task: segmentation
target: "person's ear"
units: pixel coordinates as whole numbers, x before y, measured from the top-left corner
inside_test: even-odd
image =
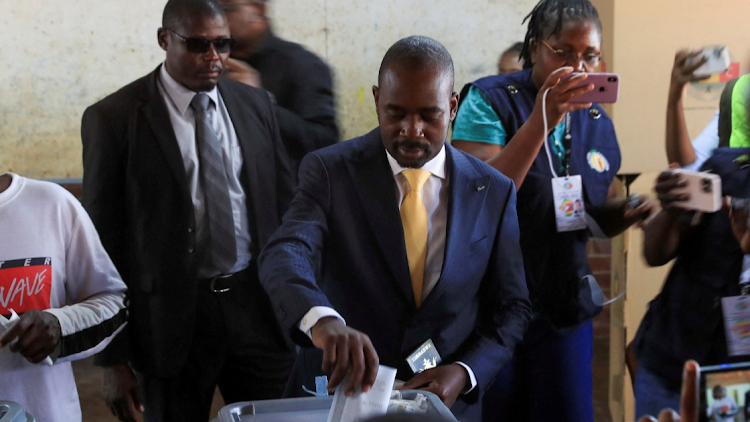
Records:
[[[167,29],[163,28],[159,28],[157,31],[157,38],[159,46],[165,51],[167,50],[169,42],[169,34]]]
[[[453,91],[451,95],[450,106],[450,121],[454,120],[456,116],[460,98],[460,96],[457,92]]]
[[[379,88],[377,85],[373,85],[372,87],[372,91],[376,108],[376,112],[379,102],[379,95],[380,93]]]
[[[529,45],[529,53],[530,61],[532,65],[536,64],[538,61],[539,48],[539,44],[535,39],[531,39]]]

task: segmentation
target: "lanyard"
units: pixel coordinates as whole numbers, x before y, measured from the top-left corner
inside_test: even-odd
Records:
[[[571,121],[570,113],[566,113],[565,118],[565,132],[563,137],[563,141],[564,157],[562,161],[566,176],[570,176],[569,171],[572,146]]]
[[[570,177],[569,171],[571,154],[572,137],[570,120],[570,115],[569,113],[564,116],[564,133],[559,141],[554,135],[554,132],[550,137],[556,149],[555,154],[558,158],[560,162],[560,166],[559,169],[564,173],[564,177]],[[553,175],[559,173],[553,171]]]

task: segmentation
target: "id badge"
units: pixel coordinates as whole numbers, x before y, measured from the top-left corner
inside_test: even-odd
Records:
[[[742,295],[722,298],[722,308],[728,351],[729,356],[750,355],[750,295]]]
[[[578,230],[586,228],[585,209],[583,199],[583,192],[581,176],[578,175],[563,177],[556,177],[551,179],[552,186],[553,202],[555,213],[557,229],[558,232],[564,232]]]
[[[442,361],[440,356],[431,339],[429,339],[424,343],[411,354],[410,354],[406,360],[412,370],[416,374],[424,371],[438,366]]]

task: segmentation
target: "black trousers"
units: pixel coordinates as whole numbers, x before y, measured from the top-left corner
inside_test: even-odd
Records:
[[[220,293],[210,291],[207,283],[199,287],[194,333],[187,362],[177,376],[169,378],[158,378],[137,373],[145,407],[145,422],[208,422],[213,395],[217,384],[226,403],[280,398],[295,358],[295,352],[284,340],[267,296],[257,278],[257,269],[243,271],[242,278],[228,291]]]

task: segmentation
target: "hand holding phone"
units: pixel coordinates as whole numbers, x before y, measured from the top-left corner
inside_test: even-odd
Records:
[[[689,57],[685,60],[685,65],[689,67],[692,63],[696,63],[703,58],[706,62],[693,71],[693,75],[700,78],[708,77],[713,74],[724,72],[730,67],[730,58],[727,46],[716,46],[703,48],[699,53]]]
[[[722,205],[722,195],[721,180],[719,176],[710,173],[690,171],[681,169],[672,170],[686,182],[681,186],[674,188],[674,194],[686,194],[690,197],[686,200],[673,202],[673,206],[689,210],[708,212],[715,212],[721,209]]]
[[[618,100],[619,94],[619,86],[620,76],[614,73],[586,73],[587,77],[569,89],[573,89],[591,84],[594,84],[595,89],[569,101],[575,103],[614,103]],[[567,76],[568,79],[580,74],[581,73],[574,72]]]

